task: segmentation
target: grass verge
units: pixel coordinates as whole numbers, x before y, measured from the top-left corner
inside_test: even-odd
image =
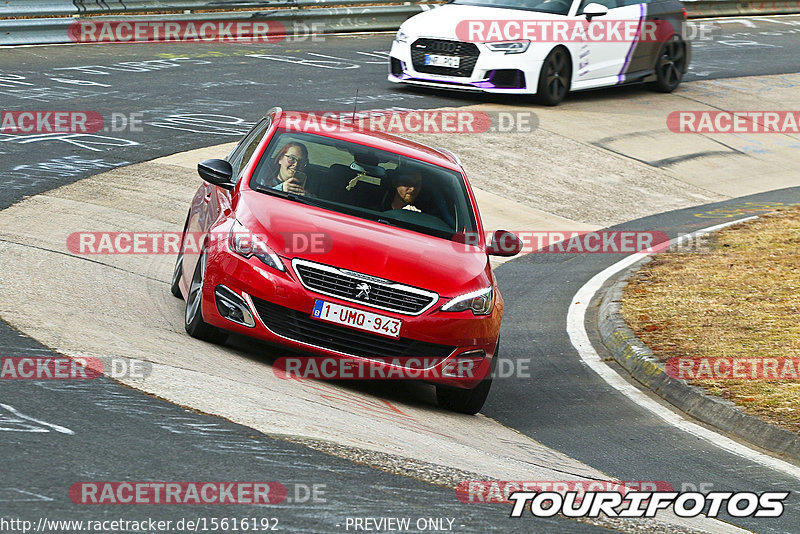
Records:
[[[711,250],[706,253],[666,253],[658,255],[632,278],[623,295],[622,315],[640,339],[650,347],[657,358],[665,362],[673,358],[691,358],[697,363],[710,358],[722,358],[749,371],[738,375],[751,377],[750,370],[767,361],[760,359],[795,358],[794,370],[800,360],[800,205],[719,231],[713,238]],[[688,380],[692,385],[701,386],[710,394],[729,399],[749,413],[791,431],[800,432],[800,379],[785,371],[783,379],[714,379]],[[781,370],[791,369],[783,359]],[[767,372],[767,376],[781,376]]]

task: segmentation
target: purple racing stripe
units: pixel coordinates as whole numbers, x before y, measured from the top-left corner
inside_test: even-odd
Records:
[[[632,54],[641,31],[643,21],[645,17],[646,9],[646,5],[643,3],[639,5],[640,9],[639,22],[636,33],[629,49],[627,53],[625,61],[619,74],[618,75],[618,83],[622,83],[624,80],[624,74],[630,62]]]

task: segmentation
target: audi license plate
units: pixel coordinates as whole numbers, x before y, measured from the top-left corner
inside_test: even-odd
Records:
[[[452,68],[459,68],[460,64],[460,57],[456,56],[447,56],[427,54],[424,57],[424,65],[447,67]]]
[[[316,300],[312,314],[312,318],[337,324],[346,325],[354,328],[389,337],[399,338],[402,321],[397,319],[320,300]]]

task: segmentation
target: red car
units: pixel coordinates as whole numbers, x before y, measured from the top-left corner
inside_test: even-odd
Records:
[[[232,331],[304,353],[377,369],[396,371],[395,377],[417,376],[435,384],[439,405],[463,413],[478,413],[487,396],[496,359],[503,304],[487,255],[515,255],[522,245],[514,234],[498,230],[487,244],[473,193],[458,159],[451,153],[380,132],[362,130],[343,122],[321,133],[317,122],[301,120],[305,115],[272,108],[224,160],[205,160],[197,168],[204,181],[192,200],[172,281],[172,294],[186,300],[185,327],[191,336],[220,343]]]

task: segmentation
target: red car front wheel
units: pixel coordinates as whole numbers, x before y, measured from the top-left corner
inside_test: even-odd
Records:
[[[440,407],[457,412],[473,415],[479,412],[488,397],[497,360],[499,357],[499,339],[491,363],[491,370],[488,376],[481,381],[477,387],[467,390],[450,388],[446,386],[436,386],[436,391],[437,401]]]
[[[207,261],[207,253],[203,250],[198,261],[191,282],[186,300],[185,323],[185,328],[188,334],[195,338],[215,343],[223,343],[227,337],[227,333],[205,322],[202,315],[202,300],[203,296],[202,291],[206,269]]]

